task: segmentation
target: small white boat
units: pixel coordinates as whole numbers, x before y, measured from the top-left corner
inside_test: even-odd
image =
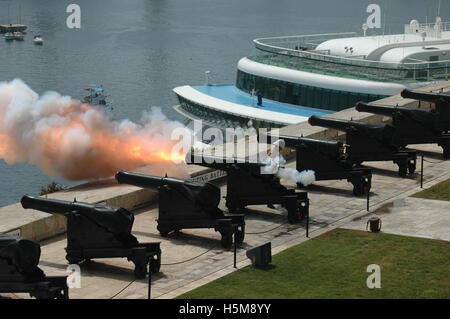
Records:
[[[33,39],[34,44],[38,45],[42,45],[43,43],[43,39],[40,35],[36,35]]]
[[[6,34],[5,32],[4,38],[6,41],[10,41],[14,40],[14,34],[11,32],[7,32]]]
[[[14,40],[23,41],[24,39],[24,34],[21,32],[13,32],[13,36]]]

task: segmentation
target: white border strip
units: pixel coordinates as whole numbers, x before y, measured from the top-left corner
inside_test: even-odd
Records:
[[[346,78],[290,69],[259,63],[244,57],[238,63],[238,69],[244,72],[258,76],[280,80],[315,87],[357,93],[383,95],[389,96],[399,94],[403,89],[407,88],[411,89],[429,84],[423,82],[403,84],[388,82],[381,82]]]
[[[216,111],[250,119],[254,119],[279,124],[294,124],[306,121],[308,117],[301,116],[265,110],[262,108],[258,108],[230,102],[210,96],[199,91],[190,86],[186,85],[186,86],[177,87],[173,89],[176,94],[192,102],[214,110]]]

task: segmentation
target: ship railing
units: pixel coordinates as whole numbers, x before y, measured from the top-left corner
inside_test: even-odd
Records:
[[[357,77],[361,76],[369,79],[380,80],[386,79],[386,75],[396,81],[430,81],[448,78],[450,74],[450,60],[411,62],[399,63],[366,60],[364,56],[346,57],[331,55],[328,50],[315,50],[315,47],[320,43],[329,39],[333,39],[341,37],[357,36],[355,32],[348,33],[336,33],[312,35],[277,37],[255,39],[254,42],[256,50],[256,54],[249,58],[257,61],[265,59],[268,64],[276,64],[292,68],[303,69],[304,65],[308,60],[312,62],[310,67],[316,69],[321,72],[333,72],[345,71],[343,76]]]
[[[431,23],[420,23],[416,25],[409,24],[405,24],[404,28],[405,30],[405,34],[411,34],[424,32],[424,31],[428,33],[428,35],[435,35],[437,34],[433,32],[441,32],[450,31],[450,22],[442,22],[441,21],[439,25],[436,25],[436,21]]]

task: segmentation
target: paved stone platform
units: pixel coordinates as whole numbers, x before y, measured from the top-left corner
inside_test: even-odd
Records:
[[[136,210],[136,218],[133,232],[141,242],[161,241],[162,261],[161,273],[152,276],[152,298],[172,298],[234,271],[232,250],[223,250],[220,245],[220,235],[212,230],[184,230],[179,234],[172,234],[163,239],[156,230],[157,206]],[[420,190],[418,175],[402,179],[397,176],[397,165],[385,162],[374,162],[367,166],[374,167],[373,187],[371,193],[371,212],[379,212],[383,221],[383,231],[416,236],[426,236],[439,239],[448,239],[450,227],[448,203],[436,203],[407,197]],[[311,202],[310,211],[311,218],[310,237],[314,237],[337,227],[362,229],[370,215],[366,210],[366,198],[355,198],[352,194],[352,185],[345,181],[321,181],[307,188]],[[70,289],[71,298],[147,298],[147,280],[134,280],[132,264],[123,259],[105,259],[82,265],[82,289]],[[243,246],[237,251],[238,269],[250,264],[245,255],[246,248],[267,241],[272,241],[272,253],[274,254],[306,240],[304,224],[289,225],[286,221],[286,213],[282,210],[275,210],[262,206],[253,206],[246,214],[246,236]],[[42,255],[40,265],[48,275],[65,275],[67,264],[65,257],[65,236],[61,235],[42,242]],[[424,169],[424,187],[429,187],[443,180],[450,178],[450,161],[440,162],[441,150],[436,146],[418,144],[417,148],[424,152],[433,163],[425,162]],[[391,213],[382,214],[383,208],[390,203],[402,203],[402,200],[407,206],[397,208]],[[7,295],[13,298],[28,298],[26,294]],[[292,182],[283,180],[284,184],[294,186]],[[438,213],[442,207],[447,213]],[[223,200],[220,207],[225,210]],[[225,196],[225,187],[221,192]],[[293,162],[287,166],[294,166]]]
[[[360,218],[357,218],[344,226],[345,228],[361,230],[365,230],[368,218],[375,216],[380,218],[382,222],[381,232],[387,233],[441,240],[450,241],[450,202],[446,201],[424,199],[409,197],[392,201],[385,204],[380,207],[375,211]]]

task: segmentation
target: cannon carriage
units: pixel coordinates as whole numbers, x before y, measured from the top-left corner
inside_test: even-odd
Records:
[[[371,113],[391,117],[392,119],[392,125],[395,130],[393,140],[395,144],[401,147],[405,147],[412,144],[437,144],[443,148],[443,158],[450,158],[450,95],[446,94],[438,94],[403,90],[401,96],[435,103],[435,109],[430,109],[407,107],[395,107],[376,104],[369,104],[362,102],[357,103],[355,107],[357,111]]]
[[[162,236],[166,236],[173,231],[178,231],[182,229],[207,228],[213,228],[221,234],[221,243],[224,248],[230,248],[233,242],[233,235],[237,243],[242,243],[245,235],[245,225],[244,216],[240,214],[235,214],[225,215],[218,207],[220,200],[220,188],[211,183],[200,183],[187,181],[175,178],[153,176],[121,171],[116,174],[116,180],[120,183],[124,183],[144,188],[158,190],[159,215],[157,220],[158,224],[157,228]]]
[[[35,297],[38,299],[68,299],[67,276],[46,276],[38,266],[40,259],[41,250],[38,242],[18,236],[6,235],[0,235],[0,293],[29,293],[31,297]]]
[[[187,164],[194,164],[212,168],[219,170],[226,171],[227,188],[226,205],[230,212],[234,212],[242,209],[249,205],[268,205],[281,204],[288,212],[287,218],[290,223],[294,223],[301,220],[309,214],[309,202],[307,192],[299,192],[293,189],[289,189],[280,183],[279,179],[276,175],[264,171],[264,168],[267,164],[259,162],[252,162],[245,160],[202,155],[198,155],[190,152],[186,157]]]
[[[132,227],[134,222],[134,214],[122,208],[101,205],[40,198],[24,195],[21,201],[23,208],[39,210],[47,213],[63,215],[67,218],[67,236],[66,259],[71,264],[78,264],[84,261],[99,258],[126,258],[134,263],[135,267],[134,273],[137,278],[144,278],[147,274],[148,264],[151,271],[155,273],[159,272],[161,263],[161,254],[160,243],[139,243],[136,237],[131,234]]]
[[[312,170],[315,174],[316,181],[327,180],[345,179],[353,185],[353,194],[356,196],[361,196],[370,192],[372,176],[371,169],[357,165],[350,160],[347,154],[347,147],[342,141],[325,140],[310,138],[281,135],[277,136],[263,135],[259,133],[258,140],[267,140],[275,138],[283,140],[286,147],[294,148],[296,151],[296,167],[297,171]],[[298,187],[303,187],[299,183]]]
[[[435,114],[439,120],[439,129],[446,132],[450,131],[450,94],[446,93],[440,93],[422,92],[405,89],[400,93],[403,98],[408,98],[423,101],[429,102],[434,104],[434,108],[431,109],[430,112]]]
[[[349,162],[358,165],[364,162],[371,161],[392,161],[399,166],[398,172],[400,177],[405,177],[409,174],[413,174],[416,169],[417,152],[413,150],[408,150],[401,147],[397,142],[395,138],[395,128],[390,125],[379,123],[369,123],[360,121],[323,118],[315,116],[311,116],[308,121],[311,126],[319,126],[334,129],[345,132],[346,136],[345,144],[348,145],[347,152]]]

